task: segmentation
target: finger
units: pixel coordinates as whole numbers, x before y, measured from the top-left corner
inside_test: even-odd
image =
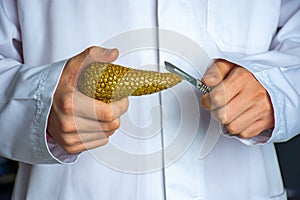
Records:
[[[100,140],[104,138],[106,138],[110,136],[115,132],[113,131],[106,132],[102,131],[97,131],[99,132],[82,132],[62,133],[60,134],[61,136],[58,142],[62,145],[60,146],[75,146],[79,144],[89,142],[95,140]]]
[[[109,137],[105,137],[107,138],[104,138],[100,140],[94,140],[78,145],[79,151],[88,150],[96,148],[104,145],[108,143],[109,141]]]
[[[219,84],[227,75],[232,69],[232,68],[236,65],[232,63],[222,59],[218,59],[220,60],[217,60],[208,68],[203,77],[202,81],[208,85],[208,86],[213,87]]]
[[[101,139],[109,137],[115,133],[115,131],[100,131],[96,132],[87,132],[79,133],[78,135],[80,139],[81,142],[84,143],[89,142],[95,140],[101,140]]]
[[[87,143],[96,140],[103,140],[101,139],[106,138],[114,134],[116,132],[114,131],[110,131],[104,132],[106,131],[101,131],[99,132],[88,132],[78,133],[76,137],[74,133],[74,136],[77,138],[73,140],[73,141],[68,144],[72,146],[75,145],[77,145],[81,143]],[[67,137],[66,138],[67,140]]]
[[[55,112],[52,110],[50,115],[49,116],[48,125],[48,129],[50,133],[55,132],[69,133],[78,132],[86,132],[113,131],[117,130],[120,126],[120,118],[118,118],[108,122],[103,122],[99,121],[96,119],[92,119],[84,118],[72,115],[68,115],[64,114],[55,116],[51,113]]]
[[[83,63],[81,64],[86,66],[94,62],[111,62],[115,60],[118,56],[119,54],[118,49],[108,49],[95,46],[91,46],[80,53],[72,59],[70,60],[75,62],[79,62]]]
[[[92,119],[104,122],[110,122],[118,118],[127,111],[129,103],[128,98],[124,98],[120,100],[113,102],[109,103],[105,103],[101,101],[88,97],[78,91],[74,91],[74,96],[73,100],[74,106],[73,105],[74,113],[75,115],[80,116],[84,118]]]
[[[118,56],[119,53],[117,49],[107,49],[94,46],[88,48],[87,49],[79,55],[83,56],[84,62],[87,65],[93,62],[111,62],[115,60]]]
[[[252,107],[250,108],[244,112],[231,122],[226,124],[226,127],[228,131],[232,134],[239,134],[244,130],[246,129],[252,124],[259,119],[260,116],[260,112]]]
[[[114,119],[113,121],[109,122],[103,122],[80,117],[75,119],[76,126],[77,128],[77,132],[81,133],[82,132],[99,132],[103,131],[105,132],[109,132],[117,130],[120,126],[120,118]]]
[[[253,83],[253,80],[256,80],[250,72],[242,67],[238,66],[234,66],[233,68],[222,82],[215,87],[213,89],[209,94],[210,95],[203,96],[202,101],[202,105],[207,109],[212,110],[223,106],[227,104],[240,93],[244,92],[245,88],[249,89],[253,89],[249,87],[254,85],[248,83]],[[247,91],[245,98],[248,99],[248,96],[251,97],[252,93],[248,93],[252,91]]]
[[[261,120],[258,120],[246,129],[241,132],[238,136],[241,138],[249,139],[250,138],[257,136],[264,131],[268,129],[273,128],[272,126],[267,126],[265,121]]]
[[[242,98],[235,98],[225,106],[219,108],[211,111],[211,116],[212,114],[213,118],[219,121],[223,124],[228,124],[230,123],[237,118],[243,113],[251,107],[252,106],[247,104],[245,105],[243,104],[238,100]]]
[[[225,60],[218,60],[214,62],[214,63],[206,72],[202,79],[208,86],[213,87],[212,91],[209,93],[202,96],[201,102],[204,108],[211,110],[218,107],[225,105],[229,100],[232,96],[236,95],[238,89],[234,90],[229,90],[231,89],[227,88],[227,83],[225,86],[224,82],[227,78],[227,75],[231,73],[231,72],[236,66],[232,63],[229,62]],[[231,95],[226,94],[227,91],[232,91]],[[232,87],[233,84],[228,85]]]
[[[252,96],[245,92],[241,92],[235,96],[225,105],[216,109],[212,110],[212,114],[215,119],[219,120],[222,124],[226,124],[230,123],[239,116],[247,110],[256,103],[258,103],[258,101],[252,97]]]
[[[259,122],[262,123],[264,130],[270,128],[274,126],[274,118],[272,112],[268,111],[268,109],[264,109],[263,106],[265,105],[257,105],[251,107],[243,113],[230,123],[226,125],[229,132],[233,134],[241,134],[251,127],[251,126],[255,127],[254,123],[255,124]],[[257,135],[261,132],[256,132]],[[254,136],[256,135],[251,135]]]
[[[74,145],[68,146],[62,146],[67,153],[73,154],[80,153],[87,150],[96,148],[104,145],[108,143],[109,141],[109,137],[107,137],[97,140],[93,140],[83,143],[78,143]]]
[[[113,110],[114,116],[115,117],[114,119],[118,118],[122,117],[120,116],[122,115],[126,112],[127,112],[129,104],[128,98],[126,97],[120,100],[112,102],[111,105]]]
[[[266,113],[272,113],[272,106],[266,91],[256,80],[250,72],[240,67],[235,68],[237,69],[232,70],[224,82],[225,87],[228,87],[228,92],[224,96],[224,102],[218,102],[215,100],[210,100],[214,103],[224,107],[222,107],[217,109],[216,114],[221,121],[225,124],[230,123],[233,119],[237,118],[240,114],[244,112],[253,106],[256,108],[256,111],[260,111],[260,116]],[[221,104],[224,103],[224,106]],[[217,87],[215,91],[217,91]]]
[[[240,85],[235,86],[232,84],[226,84],[228,83],[224,81],[213,89],[211,92],[203,96],[201,100],[203,107],[210,110],[214,110],[224,106],[230,102],[234,97],[238,95],[240,89],[241,89]]]

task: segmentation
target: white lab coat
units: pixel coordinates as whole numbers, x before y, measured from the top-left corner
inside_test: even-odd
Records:
[[[203,199],[208,200],[248,200],[286,199],[275,151],[272,142],[285,141],[300,132],[298,121],[300,114],[300,87],[298,79],[300,67],[300,5],[298,1],[261,0],[243,1],[225,0],[221,1],[211,0],[186,1],[162,0],[155,1],[103,0],[51,0],[47,1],[33,0],[0,0],[0,152],[2,156],[20,161],[13,198],[17,200],[24,199],[36,200],[43,199],[87,199],[158,200],[162,199],[175,200]],[[200,94],[191,86],[185,82],[159,94],[130,99],[129,111],[122,117],[120,129],[111,137],[108,145],[76,155],[70,155],[65,152],[53,141],[47,141],[45,132],[53,95],[66,60],[92,45],[120,48],[120,56],[115,62],[127,66],[164,71],[157,64],[167,60],[176,64],[196,76],[200,78],[213,58],[224,58],[243,66],[253,73],[269,92],[274,107],[275,117],[275,126],[270,139],[263,145],[265,137],[259,137],[243,141],[221,135],[216,144],[212,143],[202,151],[205,135],[218,133],[220,127],[199,104]]]

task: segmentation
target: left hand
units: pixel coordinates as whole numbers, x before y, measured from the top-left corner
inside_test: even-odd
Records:
[[[227,130],[232,134],[236,135],[241,138],[251,138],[258,135],[263,131],[274,127],[274,116],[273,107],[268,93],[265,89],[249,71],[242,67],[230,62],[223,60],[216,60],[212,66],[207,70],[203,78],[203,80],[208,86],[213,87],[212,91],[202,97],[202,105],[211,112],[212,116],[226,126]]]
[[[49,115],[47,131],[62,148],[67,152],[71,154],[80,153],[84,151],[102,146],[108,143],[110,136],[120,127],[120,117],[128,110],[128,98],[124,98],[120,100],[109,103],[105,103],[94,99],[87,96],[78,91],[76,82],[79,75],[83,68],[93,62],[103,62],[107,63],[112,62],[118,57],[118,50],[114,49],[110,50],[94,46],[88,48],[79,54],[69,59],[63,71],[54,95],[51,110]]]

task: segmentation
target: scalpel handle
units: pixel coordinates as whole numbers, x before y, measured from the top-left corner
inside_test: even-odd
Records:
[[[210,92],[211,90],[211,88],[209,87],[204,83],[200,80],[197,80],[197,86],[196,86],[198,90],[202,92],[204,95]]]

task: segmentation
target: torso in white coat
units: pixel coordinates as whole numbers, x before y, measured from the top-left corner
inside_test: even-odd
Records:
[[[14,193],[14,198],[35,200],[44,199],[80,199],[97,200],[101,199],[122,200],[240,200],[250,200],[285,199],[285,194],[281,179],[275,152],[272,144],[261,146],[247,146],[238,140],[221,136],[216,144],[205,158],[200,159],[200,149],[207,131],[219,131],[218,127],[209,130],[209,124],[214,123],[207,111],[203,110],[199,103],[201,95],[187,83],[183,82],[171,89],[155,95],[130,98],[129,110],[121,119],[121,127],[110,139],[110,143],[103,147],[82,153],[74,164],[65,164],[32,165],[21,163]],[[92,45],[120,48],[120,56],[115,62],[137,68],[145,68],[164,71],[160,65],[165,59],[178,65],[200,78],[208,66],[210,59],[220,57],[223,52],[237,52],[242,55],[267,51],[277,27],[280,5],[279,0],[232,1],[208,1],[204,0],[186,1],[163,0],[153,1],[105,0],[101,1],[91,0],[53,0],[49,1],[31,0],[18,0],[18,17],[11,17],[20,20],[21,34],[25,64],[35,66],[50,63],[68,58]]]

